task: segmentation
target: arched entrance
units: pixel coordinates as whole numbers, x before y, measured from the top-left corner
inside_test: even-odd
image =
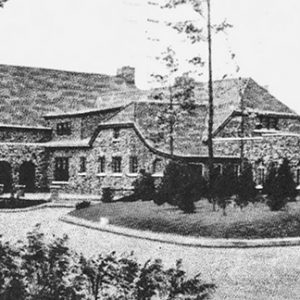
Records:
[[[35,191],[35,164],[30,161],[26,162],[25,162],[20,166],[19,177],[19,184],[24,185],[26,186],[25,191],[31,193]]]
[[[3,184],[4,186],[4,193],[7,193],[11,191],[12,183],[12,176],[11,167],[9,163],[5,161],[0,161],[0,184]]]

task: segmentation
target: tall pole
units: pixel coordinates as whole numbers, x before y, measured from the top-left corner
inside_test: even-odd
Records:
[[[214,116],[213,95],[213,90],[212,67],[212,49],[211,26],[211,5],[210,0],[207,0],[208,18],[207,16],[208,22],[207,20],[208,40],[208,76],[209,74],[208,82],[209,104],[209,109],[208,132],[208,152],[209,156],[208,163],[208,173],[209,171],[208,178],[210,191],[212,190],[213,172],[213,162],[214,158],[213,147],[213,120]],[[214,204],[214,208],[215,210],[215,206]]]

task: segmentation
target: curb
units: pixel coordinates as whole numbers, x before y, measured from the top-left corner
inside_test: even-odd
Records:
[[[217,239],[190,237],[164,233],[158,233],[147,231],[143,231],[111,225],[108,225],[108,218],[101,218],[99,223],[93,222],[67,215],[59,218],[60,221],[74,225],[96,230],[115,234],[128,237],[174,245],[198,248],[238,248],[242,249],[253,248],[287,247],[296,246],[300,246],[300,237],[265,239],[255,239],[251,240],[243,239]]]
[[[7,209],[0,209],[0,214],[3,213],[14,213],[27,212],[44,209],[47,208],[74,208],[75,206],[75,204],[70,204],[50,202],[48,203],[46,203],[38,205],[25,208]]]

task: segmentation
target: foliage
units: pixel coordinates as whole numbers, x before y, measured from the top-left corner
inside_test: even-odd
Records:
[[[165,269],[161,260],[148,261],[144,264],[140,265],[132,255],[134,254],[117,256],[115,252],[108,254],[101,254],[97,257],[88,259],[71,252],[66,245],[67,237],[57,238],[46,244],[44,236],[37,228],[28,234],[26,243],[19,244],[15,249],[7,243],[0,242],[0,300],[7,300],[92,300],[149,300],[156,296],[165,299],[207,299],[215,289],[215,285],[203,283],[199,276],[188,278],[182,267],[182,262],[178,261],[175,268]]]
[[[102,196],[101,201],[105,203],[109,203],[113,201],[113,192],[111,188],[109,187],[105,188],[103,188],[102,191]]]
[[[202,175],[202,169],[194,165],[190,165],[182,163],[171,161],[166,167],[162,181],[158,188],[158,193],[157,198],[155,202],[158,204],[162,204],[166,202],[172,205],[177,206],[185,213],[193,213],[195,210],[195,206],[194,202],[199,200],[205,195],[207,187],[206,182]]]
[[[148,201],[153,200],[155,193],[155,186],[154,179],[151,174],[142,169],[140,172],[139,177],[133,182],[134,190],[134,194],[136,198],[136,199],[140,199],[144,201]]]
[[[296,195],[296,185],[293,179],[293,176],[290,168],[288,159],[285,158],[280,166],[274,179],[270,184],[268,192],[268,197],[267,204],[272,211],[277,211],[283,208],[289,200],[293,199]]]
[[[33,206],[40,205],[46,203],[46,201],[40,200],[30,200],[19,199],[12,197],[11,198],[2,200],[0,202],[0,209],[10,209],[25,208]]]
[[[237,191],[236,189],[237,195],[235,201],[236,205],[240,207],[242,209],[248,205],[249,203],[254,201],[256,194],[255,183],[253,177],[252,165],[247,161],[243,163],[243,167],[241,173],[238,178],[237,187]]]
[[[277,170],[275,166],[274,162],[270,162],[268,166],[267,175],[263,188],[263,194],[264,194],[268,195],[272,193],[272,188],[276,179],[277,174]]]
[[[237,180],[236,174],[234,173],[234,169],[232,164],[226,164],[224,167],[223,172],[217,176],[215,178],[212,185],[212,194],[213,196],[216,200],[217,205],[223,210],[223,215],[226,215],[226,208],[230,202],[230,198],[234,195],[236,194]]]
[[[75,207],[77,209],[75,210],[82,209],[89,207],[91,203],[89,202],[91,201],[83,201],[78,203],[77,203]]]
[[[0,0],[0,6],[1,8],[5,5],[3,4],[9,0]]]

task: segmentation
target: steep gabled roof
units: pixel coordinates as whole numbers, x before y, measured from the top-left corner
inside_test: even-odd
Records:
[[[124,79],[118,76],[111,76],[100,74],[83,73],[37,68],[4,65],[0,65],[0,117],[2,123],[12,124],[19,124],[32,126],[45,125],[45,122],[42,116],[51,112],[59,112],[59,113],[77,110],[98,108],[97,104],[98,98],[102,96],[106,99],[120,92],[131,91],[138,91],[134,85],[126,83]]]

